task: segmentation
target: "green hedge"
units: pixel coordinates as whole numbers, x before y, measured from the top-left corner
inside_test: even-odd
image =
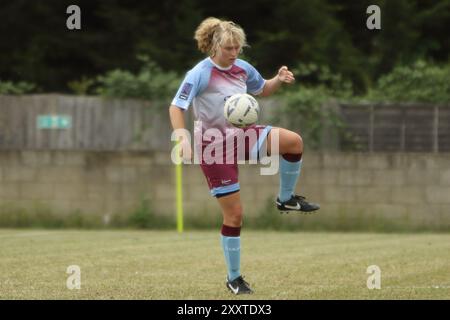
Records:
[[[139,98],[151,100],[162,100],[174,96],[181,82],[181,77],[173,71],[164,71],[158,66],[148,56],[139,56],[138,58],[142,63],[141,69],[135,74],[129,71],[117,69],[100,76],[97,79],[97,86],[96,93],[106,97],[125,98]]]
[[[36,85],[31,83],[25,82],[24,81],[13,83],[15,82],[9,81],[4,81],[0,80],[0,94],[5,94],[18,95],[23,94],[30,93],[36,90]]]
[[[409,66],[398,66],[391,72],[381,77],[378,81],[375,87],[362,99],[384,102],[417,102],[437,104],[446,104],[450,103],[450,64],[442,65],[437,65],[420,60]]]

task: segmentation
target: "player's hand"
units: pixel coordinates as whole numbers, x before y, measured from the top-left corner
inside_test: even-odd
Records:
[[[281,82],[290,84],[291,83],[295,82],[295,78],[292,72],[288,70],[289,69],[285,66],[283,66],[279,69],[278,74],[278,80]]]

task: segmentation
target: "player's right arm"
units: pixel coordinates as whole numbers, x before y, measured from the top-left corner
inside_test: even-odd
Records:
[[[201,93],[207,83],[207,79],[204,75],[203,70],[199,64],[187,73],[169,107],[169,112],[171,123],[173,130],[179,130],[175,133],[180,137],[181,148],[180,149],[180,156],[187,160],[192,160],[192,151],[189,132],[186,130],[184,116],[185,112],[189,107],[196,96]]]
[[[169,107],[169,112],[171,123],[173,130],[180,129],[185,129],[184,112],[186,111],[178,106],[172,105]]]
[[[181,147],[180,150],[180,157],[181,157],[187,160],[191,160],[192,156],[190,141],[189,137],[187,135],[187,131],[183,129],[185,129],[185,123],[184,116],[185,110],[175,105],[171,105],[169,108],[169,114],[172,127],[174,131],[178,129],[180,130],[176,131],[179,133]],[[188,154],[184,153],[183,150],[187,150]]]

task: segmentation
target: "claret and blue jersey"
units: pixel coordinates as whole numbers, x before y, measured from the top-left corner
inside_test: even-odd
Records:
[[[223,68],[217,65],[208,57],[201,61],[192,69],[188,72],[171,104],[187,110],[191,103],[194,109],[194,115],[197,120],[202,122],[203,129],[216,128],[225,134],[226,128],[233,128],[233,126],[227,122],[223,115],[223,107],[226,99],[234,94],[241,93],[248,93],[256,95],[262,92],[265,82],[263,78],[253,66],[243,60],[237,59],[233,65],[228,68]]]
[[[205,148],[216,145],[215,139],[210,137],[207,130],[212,128],[217,129],[222,133],[224,141],[232,141],[235,131],[239,129],[228,123],[224,115],[224,105],[227,98],[238,93],[248,93],[256,95],[262,92],[266,81],[252,65],[238,58],[233,65],[228,68],[223,68],[217,65],[208,57],[200,62],[188,72],[172,102],[173,105],[186,110],[192,103],[194,110],[194,114],[196,122],[194,126],[195,136],[201,135],[201,141],[196,141],[194,148],[203,155]],[[231,163],[225,163],[226,158],[237,159],[237,145],[230,149],[225,147],[222,163],[208,163],[207,155],[203,156],[200,166],[206,178],[212,195],[218,196],[239,190],[238,173],[238,167],[237,162]],[[259,126],[255,125],[245,130],[255,129],[257,140],[253,145],[245,143],[245,158],[255,159],[271,128],[270,126]]]

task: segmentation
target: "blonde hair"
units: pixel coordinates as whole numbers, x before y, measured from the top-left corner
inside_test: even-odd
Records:
[[[196,31],[194,38],[197,42],[200,51],[211,56],[214,56],[219,46],[229,41],[238,43],[241,49],[247,45],[245,32],[240,26],[231,21],[225,21],[213,17],[209,17],[201,22]]]

